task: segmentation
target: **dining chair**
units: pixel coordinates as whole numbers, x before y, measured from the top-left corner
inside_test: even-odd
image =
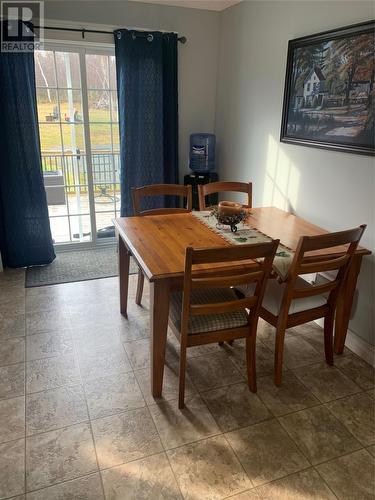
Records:
[[[134,215],[138,216],[153,215],[174,214],[190,212],[192,209],[192,189],[191,185],[186,186],[175,184],[157,184],[138,187],[131,188],[132,195]],[[142,198],[149,197],[155,197],[158,196],[177,196],[186,200],[186,208],[159,208],[142,210]],[[136,296],[135,301],[137,305],[141,305],[144,285],[144,275],[140,267],[138,270],[138,276]]]
[[[202,211],[207,210],[211,207],[207,207],[205,197],[214,193],[230,192],[234,192],[243,193],[247,194],[247,198],[246,203],[242,205],[245,208],[252,208],[252,183],[250,182],[247,183],[243,182],[214,182],[212,183],[198,185],[199,203],[199,209]]]
[[[260,313],[262,318],[276,328],[275,345],[274,380],[276,385],[281,385],[285,331],[288,329],[317,319],[324,318],[324,339],[325,357],[327,364],[333,365],[333,328],[337,299],[342,288],[354,253],[367,225],[362,225],[357,228],[344,231],[314,236],[303,236],[299,240],[287,279],[284,283],[280,284],[277,280],[269,280],[266,288]],[[302,278],[302,275],[328,272],[333,273],[337,271],[335,278],[322,284],[311,284]],[[329,257],[322,251],[345,245],[345,253],[342,255],[343,247]],[[246,296],[253,293],[251,286],[246,289],[241,286],[241,290]]]
[[[255,356],[257,324],[262,300],[267,280],[272,268],[272,264],[279,241],[274,241],[259,244],[203,249],[194,249],[190,247],[186,248],[183,292],[178,291],[171,294],[169,317],[169,324],[180,343],[179,390],[179,400],[178,405],[180,409],[184,407],[186,356],[187,347],[227,341],[239,338],[246,338],[246,349],[248,384],[251,391],[256,392],[256,369]],[[251,296],[238,298],[232,286],[254,283],[254,290]],[[196,268],[205,264],[214,265],[205,271]]]

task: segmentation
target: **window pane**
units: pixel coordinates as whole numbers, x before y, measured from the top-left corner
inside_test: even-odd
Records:
[[[64,52],[56,52],[56,65],[58,86],[66,88],[80,88],[80,78],[79,57],[78,53]]]
[[[114,163],[112,155],[109,153],[103,153],[99,154],[92,154],[93,178],[94,184],[106,184],[114,182]]]
[[[95,123],[90,125],[90,130],[91,146],[93,153],[102,152],[107,153],[111,151],[111,125],[105,124]]]
[[[60,126],[57,122],[53,124],[40,124],[39,127],[40,138],[41,148],[42,153],[47,152],[61,152],[62,148],[61,139]]]
[[[110,81],[110,87],[111,89],[115,89],[117,88],[116,75],[116,65],[115,56],[113,55],[114,56],[109,56],[109,61]]]
[[[54,243],[62,243],[71,241],[69,227],[68,217],[51,217],[50,222],[52,237]]]
[[[64,152],[73,153],[82,153],[85,149],[83,124],[78,124],[74,123],[66,124],[65,123],[61,125],[63,137],[63,142]]]
[[[42,152],[42,172],[49,172],[53,171],[54,172],[58,171],[62,172],[63,176],[63,183],[65,186],[65,182],[64,171],[65,173],[64,159],[61,151],[57,152]],[[60,179],[58,183],[60,185]]]
[[[116,205],[116,210],[118,210],[120,209],[121,199],[121,194],[120,185],[121,184],[117,183],[113,186],[115,187]]]
[[[110,92],[106,90],[103,91],[97,90],[95,91],[88,91],[89,115],[90,122],[107,122],[107,123],[111,121],[110,108]]]
[[[84,186],[77,187],[77,186],[68,190],[68,195],[67,195],[69,207],[69,213],[74,215],[83,214],[89,214],[90,211],[88,193],[88,186],[82,185]]]
[[[118,124],[112,124],[112,132],[113,150],[115,152],[119,152],[120,150],[119,130]]]
[[[114,225],[112,221],[115,217],[115,212],[113,211],[114,212],[109,212],[105,213],[101,212],[96,215],[97,225],[97,229],[99,230],[105,228],[109,228]],[[113,236],[113,235],[114,234],[110,235]]]
[[[118,112],[118,108],[117,91],[111,91],[111,104],[112,120],[113,122],[117,122],[119,121]]]
[[[59,121],[59,112],[57,96],[57,91],[53,89],[47,88],[37,88],[37,100],[38,118],[39,122],[55,122]]]
[[[47,200],[49,215],[52,216],[59,216],[68,214],[68,205],[67,207],[68,199],[66,194],[66,190],[64,182],[64,177],[62,169],[58,169],[54,170],[43,170],[43,177]]]
[[[34,55],[35,61],[35,69],[36,87],[56,87],[56,80],[54,60],[53,53],[52,51],[45,51],[35,51]]]
[[[87,215],[84,216],[74,216],[70,217],[71,228],[72,232],[72,241],[76,242],[81,241],[91,241],[91,226],[90,217]]]
[[[72,122],[81,123],[83,120],[81,90],[59,90],[60,112],[62,122]]]
[[[117,197],[115,197],[115,193],[113,184],[107,184],[95,184],[94,189],[95,212],[106,212],[115,210],[115,204],[119,201]]]
[[[66,154],[63,158],[63,166],[64,178],[66,186],[68,186],[68,194],[76,191],[76,185],[86,186],[88,181],[87,180],[86,156],[82,155],[74,155]]]
[[[53,201],[55,200],[50,201],[48,192],[49,190],[47,186],[46,189],[48,207],[49,217],[57,216],[66,215],[68,214],[67,203],[67,197],[65,197],[65,204],[57,204]]]
[[[91,89],[105,89],[109,88],[109,75],[108,60],[108,56],[104,55],[91,54],[87,54],[86,57],[87,88]]]

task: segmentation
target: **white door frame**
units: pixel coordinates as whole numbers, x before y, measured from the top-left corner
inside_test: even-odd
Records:
[[[81,93],[82,101],[83,127],[84,133],[87,176],[91,232],[91,241],[58,243],[54,243],[54,248],[57,253],[59,252],[102,247],[116,244],[116,238],[97,238],[96,216],[95,209],[94,191],[91,142],[89,126],[89,113],[85,58],[86,54],[111,55],[115,53],[114,45],[104,44],[94,44],[91,42],[74,42],[51,40],[45,40],[43,51],[70,52],[77,53],[79,57]],[[111,152],[113,156],[113,143],[112,126],[111,129]],[[57,74],[56,76],[56,85],[57,83]]]

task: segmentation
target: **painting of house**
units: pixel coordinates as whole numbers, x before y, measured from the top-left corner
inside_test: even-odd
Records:
[[[304,103],[304,87],[302,86],[300,86],[296,91],[294,98],[293,111],[295,111],[303,107]]]
[[[324,96],[327,93],[325,89],[325,81],[326,79],[320,67],[316,65],[309,73],[307,77],[305,78],[303,88],[303,93],[304,105],[308,107],[309,106],[317,107],[322,105]]]
[[[374,122],[375,112],[375,76],[374,21],[332,32],[307,37],[289,42],[286,84],[281,138],[283,142],[301,143],[308,145],[337,148],[368,154],[375,154],[374,138],[375,134]]]

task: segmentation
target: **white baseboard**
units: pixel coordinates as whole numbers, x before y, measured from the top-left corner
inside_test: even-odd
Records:
[[[375,350],[374,346],[370,344],[357,335],[348,328],[345,345],[358,356],[372,366],[375,367]],[[319,326],[323,327],[323,320],[316,320],[316,322]]]
[[[375,368],[375,351],[374,346],[370,344],[348,329],[345,345],[352,351],[369,364]]]

